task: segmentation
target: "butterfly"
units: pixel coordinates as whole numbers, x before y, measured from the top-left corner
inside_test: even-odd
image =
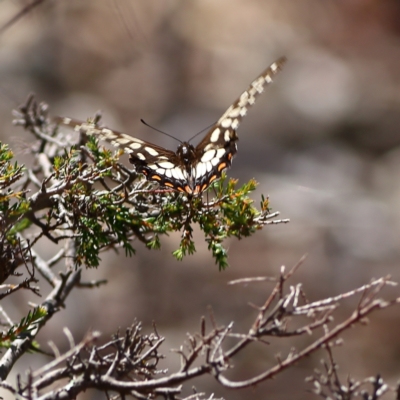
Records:
[[[275,61],[260,75],[249,86],[208,131],[198,145],[194,146],[188,142],[181,142],[176,151],[174,152],[149,142],[144,141],[105,127],[100,127],[93,121],[84,122],[65,117],[55,117],[54,122],[60,125],[68,126],[78,132],[88,135],[93,135],[122,149],[129,154],[129,160],[135,167],[137,172],[143,174],[147,180],[158,182],[160,186],[182,192],[190,196],[196,196],[202,193],[215,181],[221,177],[222,172],[231,166],[232,160],[237,151],[237,145],[238,137],[236,132],[242,119],[247,113],[248,108],[254,104],[257,96],[263,92],[265,86],[272,83],[274,76],[279,72],[286,61],[285,56]]]

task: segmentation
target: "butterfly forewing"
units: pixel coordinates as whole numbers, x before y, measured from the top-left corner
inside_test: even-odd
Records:
[[[285,58],[280,58],[268,67],[240,96],[225,112],[217,122],[207,133],[203,139],[195,148],[189,143],[181,143],[176,153],[153,144],[107,128],[98,126],[94,121],[83,122],[68,118],[56,117],[54,122],[68,126],[78,132],[88,135],[94,135],[100,139],[109,142],[114,146],[122,148],[129,156],[129,160],[136,168],[137,172],[144,174],[146,179],[157,182],[162,186],[185,192],[191,196],[200,194],[207,189],[212,182],[219,178],[224,170],[230,167],[233,157],[237,151],[237,136],[236,131],[241,121],[246,114],[249,107],[255,103],[256,97],[262,93],[266,85],[272,83],[274,75],[279,72],[286,60]]]
[[[94,135],[99,139],[107,142],[116,147],[121,148],[129,155],[129,161],[135,166],[138,173],[142,173],[148,180],[157,181],[160,185],[176,189],[185,187],[188,178],[185,170],[181,166],[180,159],[174,152],[148,142],[132,137],[128,135],[105,127],[101,127],[90,121],[85,122],[70,118],[55,117],[53,122],[67,126],[80,133],[88,135]]]
[[[286,57],[282,57],[269,66],[260,76],[253,81],[250,85],[225,112],[211,129],[207,133],[203,139],[196,148],[196,152],[200,163],[205,163],[205,168],[198,168],[207,170],[204,181],[212,181],[219,178],[224,170],[230,167],[233,157],[237,151],[237,147],[236,143],[238,139],[236,132],[249,107],[255,103],[257,96],[263,92],[265,86],[273,82],[273,78],[281,69],[286,61]],[[204,183],[199,183],[203,187]]]

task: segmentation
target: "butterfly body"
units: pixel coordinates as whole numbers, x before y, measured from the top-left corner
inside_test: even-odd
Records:
[[[129,160],[135,167],[138,173],[143,174],[147,180],[158,182],[161,186],[183,192],[190,196],[197,196],[206,190],[212,182],[220,178],[223,171],[231,166],[232,160],[237,151],[237,145],[238,137],[236,131],[242,119],[246,114],[249,107],[253,105],[257,96],[262,93],[264,86],[270,84],[274,75],[278,73],[285,61],[284,57],[271,64],[225,112],[217,122],[207,133],[201,142],[196,147],[188,142],[182,142],[174,152],[153,144],[107,128],[99,126],[95,123],[90,121],[86,122],[79,121],[69,118],[56,117],[55,122],[72,128],[76,131],[88,135],[93,135],[110,143],[114,146],[122,148],[129,154]]]

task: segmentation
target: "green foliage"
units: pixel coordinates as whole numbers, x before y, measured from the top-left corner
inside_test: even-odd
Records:
[[[7,145],[0,142],[0,213],[2,213],[2,233],[7,232],[10,240],[18,232],[30,225],[28,220],[20,218],[29,211],[29,203],[25,198],[25,190],[15,190],[12,186],[23,177],[24,171],[24,167],[17,164],[11,161],[14,155]],[[11,225],[11,221],[18,221],[13,225]]]
[[[227,259],[227,252],[223,244],[226,239],[232,237],[240,238],[252,235],[257,230],[262,228],[263,224],[257,219],[264,213],[269,212],[266,201],[264,210],[259,211],[253,206],[253,202],[247,195],[256,189],[256,182],[251,180],[240,188],[236,190],[237,180],[230,179],[225,187],[226,176],[224,175],[220,181],[216,182],[210,190],[216,192],[216,198],[213,202],[204,203],[202,198],[196,198],[189,201],[181,197],[174,202],[170,202],[163,210],[164,214],[163,219],[158,219],[155,223],[167,224],[166,230],[183,230],[180,246],[173,254],[179,261],[186,255],[195,253],[195,244],[192,238],[192,223],[198,223],[205,236],[208,247],[220,269],[226,268],[228,264]]]
[[[42,307],[37,307],[28,312],[27,316],[23,317],[18,324],[16,324],[10,327],[7,332],[0,332],[0,347],[8,348],[12,342],[17,338],[20,338],[24,336],[24,334],[29,334],[32,330],[36,328],[38,323],[47,315],[46,310]]]
[[[75,240],[76,256],[74,261],[76,266],[97,267],[100,262],[100,254],[102,250],[123,248],[127,257],[136,254],[132,244],[132,239],[138,239],[151,250],[159,249],[161,244],[160,236],[179,231],[182,235],[179,247],[173,254],[179,261],[197,251],[192,235],[193,227],[196,223],[203,232],[210,251],[221,271],[228,266],[225,240],[232,237],[239,239],[252,235],[266,224],[269,213],[268,200],[262,199],[261,210],[257,210],[249,196],[257,184],[253,179],[238,189],[236,180],[223,177],[213,185],[204,196],[191,198],[173,191],[157,188],[154,183],[144,182],[132,171],[119,163],[120,151],[114,152],[105,149],[92,137],[88,137],[85,146],[59,146],[51,160],[51,175],[46,177],[44,168],[40,190],[26,201],[24,191],[14,191],[9,188],[6,194],[1,193],[0,206],[15,222],[9,232],[14,235],[24,230],[33,223],[42,229],[36,240],[43,234],[56,243],[66,238]],[[2,146],[0,184],[14,182],[22,176],[23,168],[10,164],[12,154],[6,146]],[[64,231],[63,236],[55,232]],[[44,144],[39,148],[46,151]]]

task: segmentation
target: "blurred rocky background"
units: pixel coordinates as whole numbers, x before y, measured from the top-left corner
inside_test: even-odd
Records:
[[[261,183],[253,198],[258,203],[261,193],[269,195],[273,210],[292,220],[289,224],[268,227],[249,239],[229,243],[229,270],[219,273],[200,234],[196,233],[198,253],[179,262],[170,255],[178,246],[179,235],[162,238],[162,251],[149,252],[136,242],[137,256],[130,258],[115,254],[104,255],[101,267],[84,273],[85,279],[109,279],[107,287],[74,293],[66,307],[39,336],[43,345],[53,339],[61,349],[69,346],[61,328],[68,325],[78,342],[88,329],[98,329],[107,335],[130,324],[136,318],[143,321],[145,332],[155,320],[160,333],[168,337],[165,347],[169,368],[178,365],[178,357],[170,354],[168,348],[179,347],[187,333],[199,330],[199,318],[211,306],[219,323],[235,320],[237,329],[250,323],[256,313],[247,303],[262,304],[272,284],[261,283],[243,287],[226,285],[230,279],[277,274],[281,265],[293,266],[305,252],[309,257],[292,282],[301,281],[312,300],[343,292],[379,276],[390,274],[400,280],[400,3],[395,0],[145,0],[47,0],[0,35],[0,140],[9,143],[19,161],[30,165],[29,145],[35,139],[11,124],[11,111],[31,92],[50,104],[52,114],[86,119],[101,108],[105,125],[175,150],[177,142],[140,124],[140,118],[184,141],[213,123],[250,82],[275,59],[284,54],[289,60],[284,69],[251,110],[239,129],[239,152],[228,175],[244,182],[253,177]],[[344,336],[345,346],[335,352],[341,373],[360,378],[381,373],[390,384],[396,383],[400,371],[399,310],[393,309],[375,316],[368,328],[358,328]],[[274,380],[247,391],[228,392],[215,385],[212,378],[195,382],[197,389],[230,399],[309,399],[304,378],[319,365],[320,354]],[[273,362],[277,349],[273,344],[238,361],[232,379],[243,379],[261,371]],[[0,3],[0,24],[8,22],[28,1],[5,0]],[[43,239],[40,251],[44,258],[54,255],[55,247]],[[17,319],[30,297],[9,305]],[[96,393],[87,393],[85,399],[98,398]],[[23,358],[19,363],[21,372],[26,365]]]

